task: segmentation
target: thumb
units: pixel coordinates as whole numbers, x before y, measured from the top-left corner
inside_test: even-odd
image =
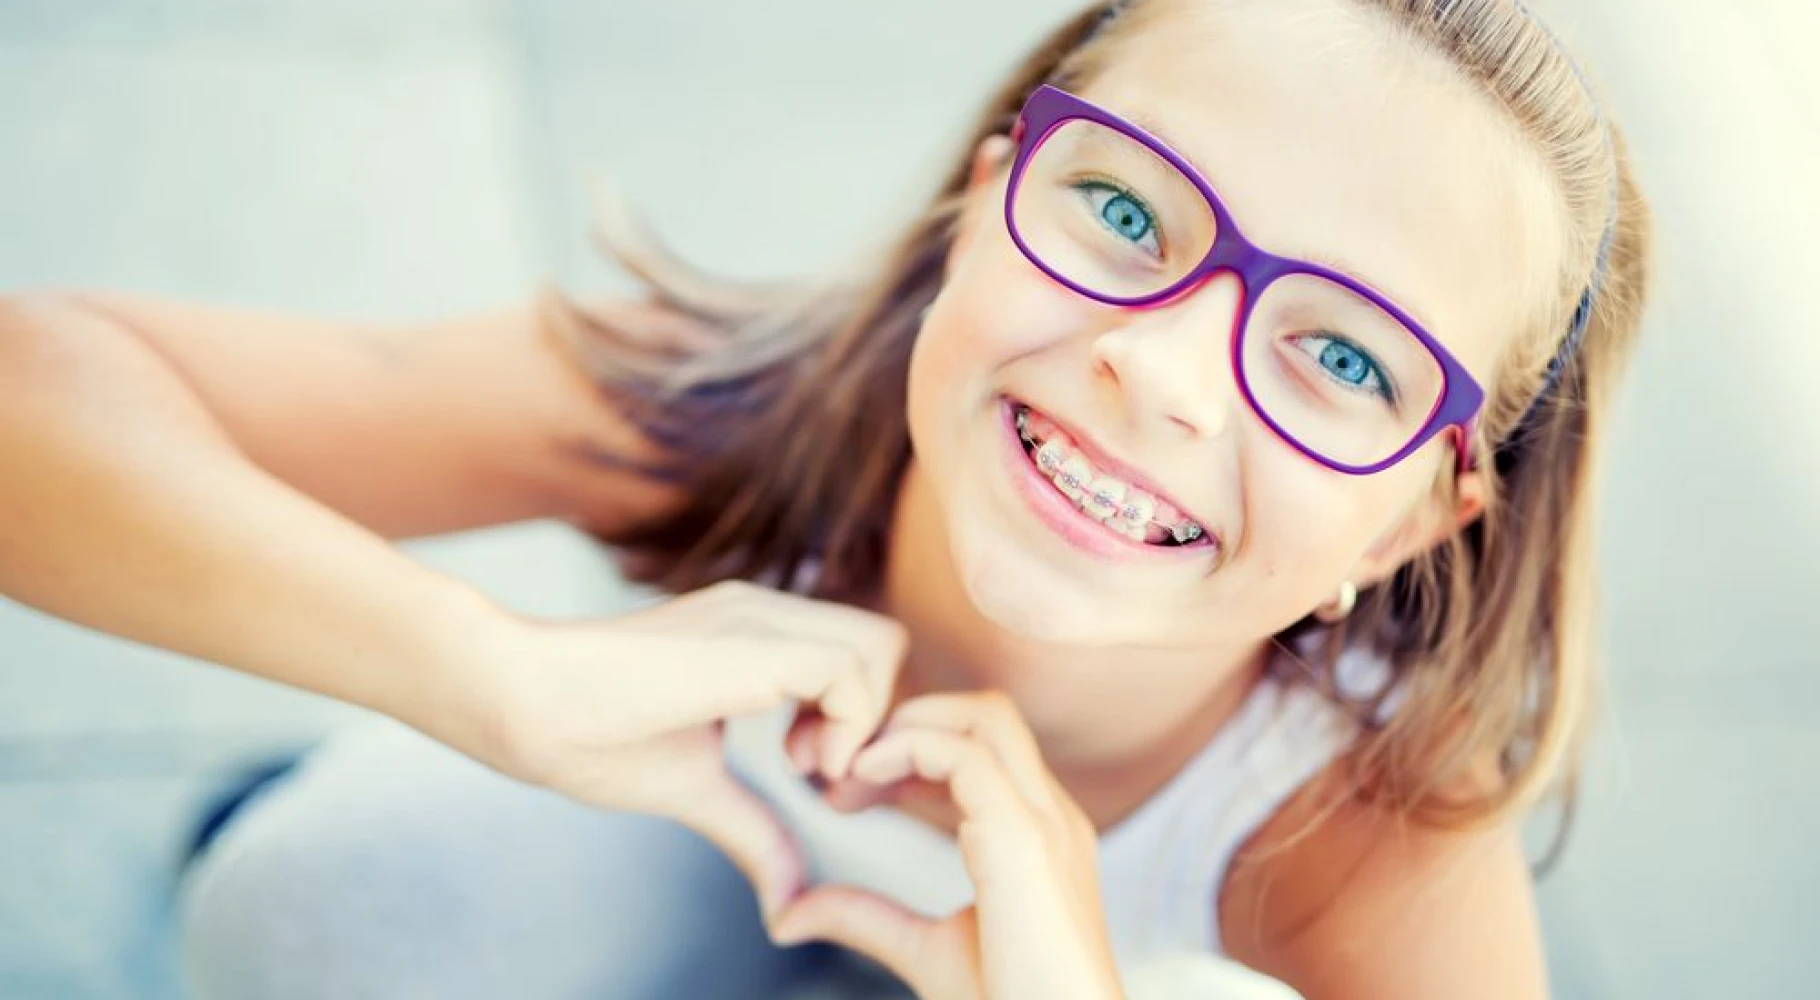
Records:
[[[782,946],[816,940],[832,942],[877,961],[921,996],[972,1000],[979,992],[966,949],[974,939],[960,925],[971,925],[971,909],[947,921],[935,922],[875,893],[847,886],[827,886],[812,888],[792,902],[771,924],[772,939]]]
[[[803,888],[806,878],[801,852],[789,831],[768,804],[728,774],[677,818],[710,841],[742,871],[754,889],[767,922],[775,918]]]

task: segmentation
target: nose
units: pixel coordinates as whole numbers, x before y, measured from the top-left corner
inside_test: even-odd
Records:
[[[1224,271],[1162,305],[1125,314],[1124,321],[1097,335],[1091,347],[1096,370],[1119,396],[1119,402],[1135,425],[1166,424],[1185,437],[1214,438],[1226,429],[1240,400],[1230,354],[1244,300],[1244,289],[1236,276]]]

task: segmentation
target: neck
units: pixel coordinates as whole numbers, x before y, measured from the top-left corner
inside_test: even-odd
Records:
[[[1102,829],[1146,799],[1199,750],[1231,715],[1260,674],[1267,647],[1236,649],[1058,645],[1009,631],[981,615],[968,596],[955,566],[940,510],[913,462],[906,472],[897,502],[878,610],[901,621],[910,633],[910,653],[900,676],[898,699],[939,691],[993,689],[1004,691],[1019,707],[1052,771]]]

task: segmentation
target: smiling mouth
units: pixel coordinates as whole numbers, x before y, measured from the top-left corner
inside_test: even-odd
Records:
[[[1037,473],[1090,520],[1127,541],[1156,548],[1187,548],[1212,547],[1216,544],[1210,533],[1200,524],[1151,491],[1099,469],[1058,425],[1027,405],[1012,401],[1016,430],[1024,452]]]

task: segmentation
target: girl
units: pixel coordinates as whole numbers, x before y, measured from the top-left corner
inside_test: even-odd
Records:
[[[830,941],[879,963],[923,997],[1203,996],[1223,954],[1315,998],[1537,998],[1546,982],[1514,817],[1572,771],[1592,665],[1592,495],[1603,414],[1639,325],[1649,226],[1618,135],[1555,39],[1513,0],[1138,0],[1088,9],[1048,37],[992,98],[935,201],[873,268],[810,290],[725,288],[621,240],[651,300],[584,307],[567,301],[420,330],[347,329],[87,294],[14,299],[6,309],[0,439],[7,460],[5,592],[57,614],[373,707],[461,752],[388,728],[334,740],[242,806],[187,874],[185,945],[201,993],[225,996],[754,996],[831,953],[777,945]],[[610,621],[562,624],[515,619],[375,539],[553,514],[579,522],[621,553],[629,576],[683,596]]]

